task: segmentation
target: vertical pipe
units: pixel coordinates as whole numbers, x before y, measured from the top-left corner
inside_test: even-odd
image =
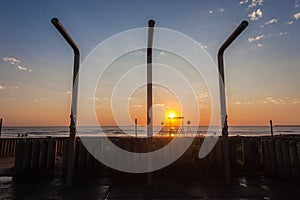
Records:
[[[148,34],[147,53],[147,135],[148,137],[152,137],[153,129],[152,114],[153,116],[152,107],[152,103],[153,99],[152,95],[152,50],[153,40],[153,36],[155,21],[153,20],[149,20],[148,23]]]
[[[152,149],[152,145],[153,125],[153,116],[152,105],[153,101],[152,84],[152,54],[153,36],[155,21],[153,20],[149,20],[148,23],[148,33],[147,52],[147,150],[149,153]],[[150,186],[152,185],[152,174],[148,172],[147,179],[147,185]],[[149,169],[152,164],[152,160],[149,160],[149,164],[148,162],[149,167]]]
[[[229,185],[230,183],[230,165],[228,141],[228,131],[227,116],[226,105],[225,90],[224,69],[224,63],[223,58],[224,52],[231,44],[240,34],[248,25],[248,21],[243,21],[229,37],[221,47],[218,52],[218,59],[219,79],[220,98],[221,114],[222,135],[223,147],[223,155],[224,165],[226,180],[226,184]]]
[[[80,61],[80,54],[78,46],[76,44],[60,22],[57,18],[53,18],[51,21],[70,46],[72,47],[74,54],[74,60],[73,75],[72,96],[71,110],[70,121],[70,127],[69,146],[68,157],[67,178],[67,186],[70,187],[72,186],[72,180],[74,164],[74,154],[76,138],[76,122],[77,106],[78,86],[78,82],[79,78],[78,76]]]
[[[273,125],[272,120],[270,120],[270,125],[271,131],[271,135],[273,138]]]

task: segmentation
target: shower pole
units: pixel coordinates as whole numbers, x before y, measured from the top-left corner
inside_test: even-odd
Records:
[[[70,123],[70,131],[68,148],[67,177],[67,187],[71,187],[72,186],[72,182],[74,167],[74,153],[76,141],[76,121],[77,109],[78,87],[78,83],[79,79],[78,75],[80,63],[80,52],[78,47],[61,23],[57,18],[52,18],[51,22],[56,28],[73,50],[74,54],[74,60],[73,75],[72,96],[71,108]]]
[[[220,98],[221,114],[222,136],[222,144],[223,158],[226,182],[227,185],[230,185],[230,160],[229,154],[228,133],[227,115],[226,102],[225,90],[224,69],[224,63],[223,56],[225,51],[232,43],[243,31],[248,25],[248,21],[243,21],[228,38],[220,48],[218,52],[218,60],[219,80]]]

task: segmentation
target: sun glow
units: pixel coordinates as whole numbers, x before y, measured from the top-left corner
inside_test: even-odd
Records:
[[[176,113],[172,111],[173,112],[169,112],[167,115],[167,117],[170,119],[174,119],[172,118],[176,117]]]

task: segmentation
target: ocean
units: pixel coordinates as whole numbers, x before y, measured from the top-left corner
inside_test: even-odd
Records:
[[[65,126],[32,126],[34,127],[27,126],[22,127],[3,127],[1,138],[15,138],[19,136],[34,137],[69,137],[69,127]],[[128,135],[135,136],[135,126],[124,126],[120,127],[114,126],[104,126],[100,131],[98,127],[85,127],[80,129],[80,136],[103,136],[107,135],[114,136],[124,136]],[[245,136],[256,136],[269,135],[271,134],[270,127],[266,126],[229,126],[229,135],[234,136],[238,135]],[[198,135],[205,135],[208,127],[204,126],[198,127],[192,126],[190,127],[185,127],[179,130],[179,135],[191,136]],[[274,135],[295,134],[300,134],[300,126],[274,126],[273,129]],[[145,127],[138,127],[137,132],[138,137],[145,137],[147,132]],[[154,126],[154,130],[158,130],[159,127],[155,128]],[[169,133],[168,130],[164,131]]]

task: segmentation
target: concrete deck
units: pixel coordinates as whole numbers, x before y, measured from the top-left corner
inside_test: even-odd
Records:
[[[163,178],[158,176],[153,176],[152,187],[147,186],[146,176],[128,175],[123,175],[119,177],[78,178],[75,182],[74,186],[70,189],[64,187],[64,182],[62,178],[51,178],[35,180],[14,180],[10,177],[0,177],[0,199],[154,199],[235,199],[299,199],[300,195],[299,184],[294,184],[266,179],[260,175],[253,177],[234,177],[232,186],[224,186],[222,178],[212,177],[208,176],[199,180],[180,180],[175,178],[167,177]]]

